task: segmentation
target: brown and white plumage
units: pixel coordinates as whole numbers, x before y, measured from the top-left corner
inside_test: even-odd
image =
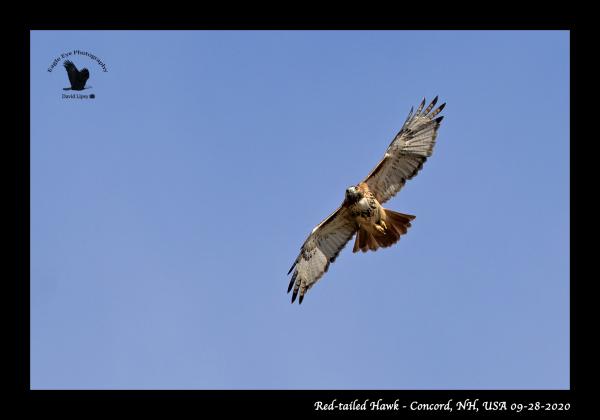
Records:
[[[436,117],[444,109],[445,103],[434,110],[438,97],[424,110],[425,98],[414,113],[412,108],[402,127],[389,146],[383,158],[365,179],[355,187],[348,187],[345,200],[337,210],[315,227],[304,243],[299,254],[289,271],[288,275],[293,272],[288,288],[288,293],[293,289],[292,304],[298,295],[300,304],[305,294],[323,275],[354,234],[358,232],[353,252],[373,250],[393,245],[405,234],[415,216],[399,213],[382,207],[381,204],[393,197],[402,187],[406,181],[416,175],[432,152],[437,136],[437,132],[443,117]]]
[[[290,269],[288,275],[294,270],[288,289],[288,294],[293,288],[292,303],[300,291],[300,304],[306,292],[313,284],[317,282],[328,269],[330,263],[334,262],[339,253],[353,236],[357,229],[357,225],[347,208],[340,206],[336,211],[315,227],[304,243],[296,260]]]
[[[384,203],[394,196],[402,187],[406,181],[414,177],[419,171],[432,152],[437,136],[437,131],[444,116],[434,118],[445,108],[445,103],[432,111],[437,102],[437,95],[429,106],[423,111],[425,100],[424,98],[414,115],[412,108],[402,127],[389,146],[383,158],[363,182],[367,183],[379,202]]]

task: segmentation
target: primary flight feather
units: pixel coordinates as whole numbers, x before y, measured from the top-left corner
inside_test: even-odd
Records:
[[[344,201],[337,210],[315,227],[302,246],[299,254],[288,273],[292,275],[288,288],[288,293],[293,290],[291,301],[293,304],[299,294],[299,303],[302,303],[305,294],[323,275],[347,243],[356,234],[353,252],[370,250],[375,251],[381,247],[385,248],[395,244],[411,225],[414,216],[385,209],[380,205],[389,200],[402,188],[406,181],[416,175],[432,152],[443,116],[437,116],[445,108],[445,103],[434,109],[438,99],[437,95],[425,109],[425,98],[415,112],[411,110],[402,127],[387,149],[383,158],[363,181],[346,189]]]

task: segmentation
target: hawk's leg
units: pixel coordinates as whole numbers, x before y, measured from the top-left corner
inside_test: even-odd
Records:
[[[387,227],[386,223],[382,220],[380,220],[379,223],[375,224],[375,227],[380,233],[385,234],[387,229]]]

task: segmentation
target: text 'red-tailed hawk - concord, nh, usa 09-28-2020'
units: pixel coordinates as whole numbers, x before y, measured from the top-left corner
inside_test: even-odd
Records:
[[[293,273],[288,289],[288,294],[293,288],[292,304],[298,295],[301,304],[305,293],[320,279],[347,243],[356,232],[353,252],[370,250],[375,251],[381,247],[388,247],[399,241],[401,235],[405,234],[415,216],[384,209],[381,205],[390,199],[402,188],[406,181],[416,175],[432,152],[443,116],[436,117],[443,110],[445,103],[434,110],[438,96],[424,110],[425,98],[414,113],[412,108],[404,124],[389,146],[383,158],[367,177],[357,185],[347,188],[344,201],[337,210],[314,228],[302,246],[299,254],[288,273]]]

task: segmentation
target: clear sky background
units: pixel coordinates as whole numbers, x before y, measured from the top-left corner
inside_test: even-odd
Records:
[[[568,389],[569,385],[569,32],[519,31],[478,32],[442,31],[218,31],[138,32],[116,31],[35,31],[31,35],[31,387],[37,389]],[[386,207],[418,216],[397,246],[366,254],[353,254],[349,243],[324,277],[310,290],[301,306],[290,304],[287,272],[310,230],[341,203],[345,188],[362,180],[378,162],[412,106],[438,95],[447,104],[435,151],[422,170]],[[69,84],[62,63],[50,73],[47,69],[59,54],[76,49],[93,53],[106,62],[107,73],[86,56],[71,58],[78,67],[90,69],[88,101],[60,98]]]

